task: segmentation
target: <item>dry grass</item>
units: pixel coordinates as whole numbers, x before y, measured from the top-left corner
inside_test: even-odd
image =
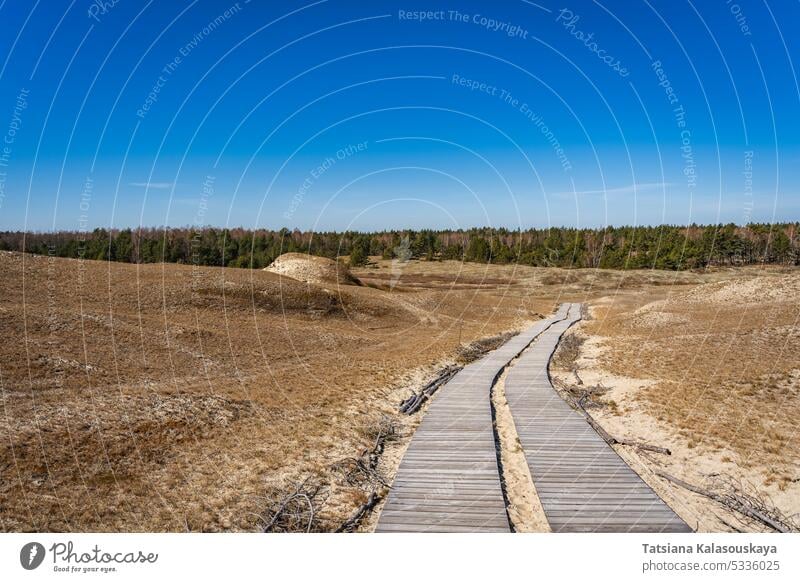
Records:
[[[776,487],[797,476],[797,441],[790,423],[798,408],[796,304],[779,298],[742,306],[721,297],[711,312],[701,310],[705,293],[692,294],[699,284],[780,274],[730,270],[710,274],[563,270],[438,262],[377,262],[353,273],[369,286],[312,285],[262,271],[88,262],[0,253],[0,317],[5,341],[0,344],[0,529],[16,531],[208,531],[257,529],[265,500],[311,476],[327,483],[325,510],[317,517],[320,530],[342,523],[366,499],[364,490],[335,481],[330,468],[370,447],[370,428],[384,414],[400,422],[400,440],[387,447],[385,471],[390,476],[418,419],[397,414],[397,403],[444,365],[453,363],[471,342],[522,329],[564,301],[591,302],[595,318],[583,328],[609,344],[598,365],[648,382],[622,405],[620,419],[632,402],[645,409],[653,430],[669,431],[693,443],[696,456],[723,444],[733,467],[754,466]],[[688,293],[690,299],[666,303],[664,309],[636,311],[643,304]]]
[[[526,300],[489,290],[405,289],[397,294],[364,287],[315,286],[262,271],[88,262],[0,252],[0,316],[5,341],[0,344],[0,471],[0,530],[205,531],[255,529],[264,494],[322,471],[368,446],[368,427],[379,413],[394,415],[400,398],[426,374],[455,359],[463,345],[521,327],[552,307],[552,300]],[[331,494],[323,520],[327,525],[343,521],[363,499],[363,491],[341,488]]]
[[[647,455],[624,449],[619,451],[690,524],[704,531],[730,531],[735,520],[714,503],[669,485],[654,475],[654,471],[662,471],[711,489],[720,477],[743,484],[744,489],[756,491],[789,516],[800,513],[800,446],[797,438],[796,419],[800,413],[800,377],[799,326],[800,270],[746,268],[706,273],[703,284],[689,287],[653,286],[590,299],[592,317],[569,332],[564,350],[556,355],[552,370],[557,381],[569,390],[580,378],[584,385],[574,389],[603,385],[593,416],[613,435],[671,448],[670,457]],[[576,356],[570,336],[584,338]],[[747,529],[758,532],[760,524],[750,523]]]
[[[622,303],[596,310],[598,320],[585,331],[607,337],[609,347],[601,361],[609,371],[621,375],[655,381],[654,385],[637,396],[655,418],[678,429],[691,445],[712,450],[729,449],[738,454],[739,463],[746,467],[758,465],[764,468],[766,483],[777,480],[785,484],[798,476],[797,467],[786,460],[800,460],[800,446],[796,437],[796,420],[800,415],[800,330],[797,323],[800,316],[800,274],[776,275],[713,284],[688,291],[674,293],[668,298],[633,309],[633,305]]]

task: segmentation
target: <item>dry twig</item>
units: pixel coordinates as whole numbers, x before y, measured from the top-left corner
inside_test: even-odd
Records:
[[[655,471],[655,474],[685,489],[713,500],[753,521],[757,522],[781,533],[798,532],[800,527],[793,516],[788,516],[778,509],[766,493],[756,491],[753,487],[742,483],[736,483],[729,477],[719,477],[716,486],[719,491],[705,489],[660,471]]]
[[[558,385],[567,402],[577,411],[578,411],[603,440],[610,445],[615,445],[615,444],[634,447],[641,450],[667,455],[671,455],[671,451],[667,448],[631,440],[617,438],[606,431],[589,413],[587,408],[591,406],[597,406],[599,405],[590,399],[593,395],[607,391],[603,386],[591,386],[586,389],[579,390],[573,387],[565,385],[553,378],[554,383]]]
[[[364,451],[358,459],[346,459],[344,463],[339,463],[338,468],[344,471],[345,481],[352,485],[359,486],[370,491],[367,499],[335,532],[349,532],[354,531],[362,520],[380,501],[389,485],[378,467],[379,462],[385,448],[386,442],[395,438],[397,433],[397,426],[393,419],[383,416],[375,432],[375,439],[372,449]]]
[[[460,366],[448,366],[433,380],[421,389],[419,393],[413,392],[409,398],[401,402],[399,410],[405,414],[410,415],[418,411],[421,407],[439,388],[450,380],[456,373],[462,369]]]
[[[277,497],[273,496],[267,496],[267,507],[263,513],[257,515],[258,520],[263,524],[262,532],[279,532],[318,531],[319,527],[317,520],[318,512],[327,499],[328,488],[317,479],[310,476],[304,480],[294,485],[292,491],[288,494]]]

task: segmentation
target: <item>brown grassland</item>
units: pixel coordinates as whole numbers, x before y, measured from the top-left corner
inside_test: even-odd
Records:
[[[567,371],[574,371],[585,385],[600,387],[599,407],[593,414],[605,428],[617,436],[648,441],[672,449],[672,456],[645,454],[627,447],[621,453],[690,525],[702,531],[761,530],[755,523],[736,524],[717,504],[668,485],[653,473],[658,470],[713,491],[736,489],[753,493],[797,522],[800,511],[800,446],[797,420],[800,414],[800,274],[797,270],[745,268],[736,272],[733,280],[712,275],[709,282],[686,289],[671,288],[647,293],[604,298],[591,302],[591,317],[571,331],[578,347],[575,361],[554,373],[565,383],[577,381]]]
[[[620,451],[691,525],[724,531],[725,521],[698,518],[715,510],[706,502],[646,474],[656,465],[700,484],[720,472],[755,484],[788,512],[800,512],[800,455],[794,425],[800,413],[799,271],[747,268],[698,273],[682,272],[571,270],[422,261],[403,263],[377,260],[354,272],[364,286],[301,282],[271,272],[172,265],[138,265],[60,259],[4,252],[0,253],[0,322],[4,341],[0,345],[0,529],[8,531],[254,531],[264,524],[258,518],[267,500],[309,476],[324,480],[328,489],[314,529],[334,530],[366,499],[364,490],[336,477],[333,466],[371,446],[375,427],[386,415],[396,420],[400,437],[386,448],[382,470],[389,478],[419,417],[398,414],[398,403],[442,367],[457,360],[471,342],[527,326],[567,300],[588,303],[590,317],[569,332],[583,339],[553,372],[555,378],[605,386],[596,415],[613,432],[670,447],[675,453],[666,460]]]

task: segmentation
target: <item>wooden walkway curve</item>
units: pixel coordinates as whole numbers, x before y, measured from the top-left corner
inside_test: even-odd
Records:
[[[558,319],[554,317],[540,321],[481,359],[465,367],[440,390],[432,401],[402,460],[376,528],[377,532],[510,532],[498,467],[490,395],[491,387],[506,365],[528,346],[532,340]]]
[[[580,304],[570,304],[566,318],[552,325],[538,337],[534,345],[524,353],[510,370],[505,381],[506,396],[534,483],[549,523],[554,532],[687,532],[692,531],[617,454],[591,427],[588,423],[559,396],[551,384],[548,372],[549,361],[563,333],[580,318]]]

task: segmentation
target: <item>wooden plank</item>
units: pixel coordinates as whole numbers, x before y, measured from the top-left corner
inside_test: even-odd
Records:
[[[503,368],[545,330],[566,316],[566,307],[551,318],[540,321],[481,359],[465,367],[437,392],[413,437],[399,468],[376,528],[377,532],[510,532],[497,463],[490,398],[491,386]]]
[[[506,396],[538,495],[552,529],[559,532],[686,532],[691,530],[579,415],[556,392],[549,380],[548,365],[562,334],[579,319],[580,304],[571,304],[565,319],[553,324],[539,336],[534,344],[509,371],[505,384]]]

